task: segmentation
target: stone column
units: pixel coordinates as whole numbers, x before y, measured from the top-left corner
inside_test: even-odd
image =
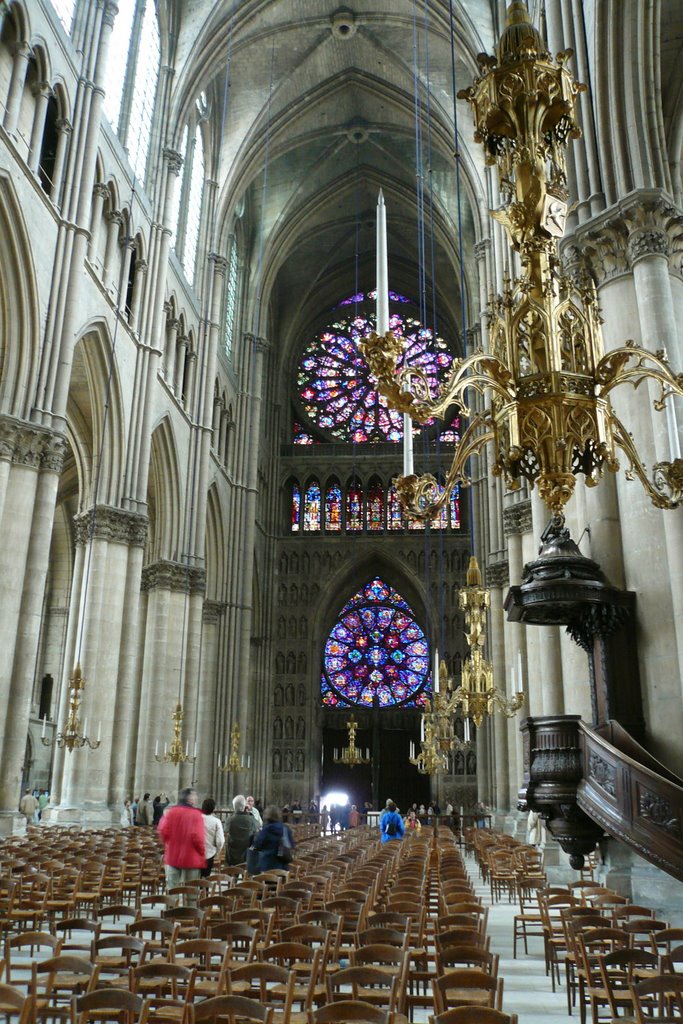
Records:
[[[221,602],[206,600],[203,606],[203,624],[201,658],[199,676],[201,683],[199,698],[197,730],[198,755],[195,767],[195,779],[198,785],[208,793],[215,794],[218,790],[217,760],[219,751],[215,748],[215,720],[214,716],[215,698],[218,690],[219,668],[218,663],[220,622],[226,606]]]
[[[505,621],[504,625],[507,674],[511,677],[512,666],[522,664],[522,679],[517,679],[515,688],[525,693],[525,702],[518,716],[508,721],[508,749],[511,765],[509,781],[510,790],[509,803],[511,808],[516,806],[518,789],[522,775],[523,756],[522,751],[522,739],[519,727],[524,716],[533,713],[534,704],[538,703],[539,712],[542,707],[540,676],[531,672],[528,662],[528,648],[529,634],[524,624]],[[516,585],[521,582],[524,562],[523,536],[529,537],[532,525],[531,505],[529,500],[517,502],[508,506],[503,512],[503,528],[507,543],[509,583]]]
[[[8,484],[0,522],[4,542],[0,553],[0,574],[4,582],[0,599],[0,616],[3,656],[0,672],[0,697],[7,709],[2,731],[0,754],[0,831],[11,830],[20,794],[21,773],[30,715],[55,500],[59,475],[62,466],[64,441],[60,435],[33,429],[24,424],[15,423],[11,464],[3,458],[2,468],[9,467]]]
[[[4,120],[4,126],[9,135],[13,135],[16,131],[21,102],[31,51],[31,47],[27,41],[20,41],[15,44],[12,71],[6,102]]]
[[[111,195],[109,189],[105,183],[96,183],[93,190],[93,197],[90,224],[90,235],[88,255],[89,260],[94,266],[99,268],[99,240],[102,226],[104,205],[105,201],[110,199]]]
[[[42,147],[48,102],[52,92],[49,82],[39,82],[32,91],[35,98],[35,106],[27,164],[30,171],[35,175],[38,171]]]
[[[101,744],[94,750],[88,744],[62,757],[61,801],[51,812],[51,821],[117,822],[129,772],[130,740],[137,721],[137,705],[133,699],[135,631],[141,562],[147,529],[147,518],[117,508],[98,506],[74,518],[76,544],[83,549],[83,571],[76,600],[72,605],[70,631],[72,640],[65,667],[65,688],[75,662],[80,662],[85,683],[81,708],[81,730],[94,743],[100,734]],[[101,624],[106,618],[107,627],[104,631]]]
[[[176,352],[178,332],[180,324],[178,319],[170,318],[166,322],[165,348],[163,364],[163,375],[169,387],[173,391],[174,385],[176,358]]]
[[[178,335],[176,345],[175,369],[173,385],[173,389],[179,402],[183,402],[185,372],[186,368],[186,355],[188,347],[188,337],[184,335]]]
[[[114,259],[118,254],[120,229],[123,223],[123,217],[120,210],[111,210],[105,214],[105,219],[108,225],[102,277],[104,285],[109,289],[116,286],[118,281],[119,261]]]
[[[135,274],[131,304],[128,320],[131,330],[135,331],[137,327],[146,274],[148,265],[146,261],[142,259],[136,259]]]
[[[60,206],[60,197],[63,180],[65,164],[68,146],[68,142],[72,132],[72,125],[66,118],[61,118],[56,121],[55,126],[58,132],[58,136],[53,175],[53,179],[49,195],[50,199],[56,206]]]
[[[509,569],[506,561],[500,561],[488,566],[486,573],[486,582],[490,590],[490,604],[488,636],[490,656],[494,674],[494,683],[499,689],[507,693],[505,662],[503,590],[509,583]],[[510,772],[515,770],[515,753],[513,748],[511,757],[508,742],[508,721],[500,712],[492,716],[493,748],[493,777],[491,781],[492,802],[497,811],[506,811],[510,809]]]

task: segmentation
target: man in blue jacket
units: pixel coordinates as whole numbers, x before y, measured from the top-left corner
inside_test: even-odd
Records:
[[[404,826],[402,818],[397,812],[396,804],[390,798],[386,802],[385,810],[382,814],[380,820],[381,842],[385,843],[392,840],[401,840],[404,835]]]

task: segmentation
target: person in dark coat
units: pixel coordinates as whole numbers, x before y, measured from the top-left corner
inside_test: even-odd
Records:
[[[233,813],[230,819],[228,829],[228,863],[232,865],[243,864],[246,860],[246,853],[257,830],[256,820],[251,813],[247,810],[246,799],[243,795],[236,795],[233,800]]]
[[[264,826],[257,834],[253,842],[253,848],[258,851],[258,868],[259,872],[276,869],[289,869],[291,857],[288,861],[280,857],[279,853],[285,834],[293,852],[295,845],[292,833],[288,826],[283,823],[280,810],[274,806],[269,806],[264,813]]]

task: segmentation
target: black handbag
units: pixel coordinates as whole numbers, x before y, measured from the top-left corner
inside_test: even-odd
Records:
[[[251,875],[255,875],[259,873],[259,851],[253,847],[248,847],[246,854],[246,864],[247,872]]]

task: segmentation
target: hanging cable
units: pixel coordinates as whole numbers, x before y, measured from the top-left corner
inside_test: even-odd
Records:
[[[455,25],[453,9],[453,0],[449,0],[449,17],[452,91],[453,103],[453,132],[456,178],[456,203],[458,234],[459,279],[461,303],[461,325],[463,353],[467,355],[467,342],[468,326],[466,302],[462,207],[461,186],[461,159],[459,147],[459,136],[457,102],[457,88],[455,34]],[[476,551],[476,526],[474,512],[474,487],[470,485],[469,492],[470,527],[471,549],[473,555]],[[468,474],[472,480],[471,465],[471,459]]]

